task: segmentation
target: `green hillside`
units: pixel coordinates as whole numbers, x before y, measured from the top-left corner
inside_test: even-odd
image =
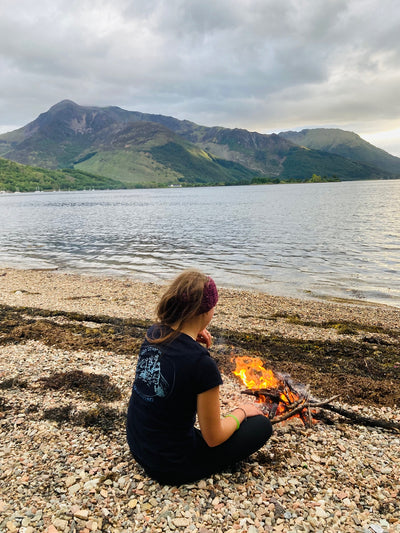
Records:
[[[73,169],[55,170],[51,170],[28,166],[4,159],[0,157],[0,191],[13,192],[17,191],[22,192],[62,190],[105,189],[115,189],[126,188],[122,182]]]
[[[307,149],[299,147],[292,147],[288,153],[283,164],[283,170],[280,174],[280,178],[284,180],[297,180],[301,181],[306,180],[317,172],[313,169],[318,168],[318,174],[329,178],[336,177],[342,181],[357,180],[361,176],[365,179],[383,179],[387,177],[387,173],[381,171],[375,168],[355,161],[349,160],[337,155],[321,151]]]
[[[358,135],[352,132],[338,129],[320,128],[314,129],[306,129],[299,132],[283,132],[278,135],[298,145],[312,149],[338,155],[351,160],[362,163],[393,174],[400,176],[400,158],[394,156],[381,149],[376,147],[364,140]]]
[[[219,159],[197,146],[183,139],[161,124],[146,122],[136,122],[122,125],[114,125],[103,130],[93,142],[89,150],[83,153],[79,159],[72,162],[74,168],[102,175],[121,180],[129,187],[141,185],[148,187],[175,184],[187,185],[196,184],[208,185],[223,184],[250,183],[253,177],[260,174],[242,165]]]

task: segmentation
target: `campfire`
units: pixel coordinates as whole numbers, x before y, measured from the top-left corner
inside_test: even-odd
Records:
[[[380,427],[400,432],[400,422],[377,419],[361,416],[355,412],[330,403],[340,396],[334,396],[326,400],[320,401],[311,396],[307,387],[293,382],[289,376],[278,373],[264,367],[261,359],[245,356],[231,358],[237,367],[232,372],[240,378],[246,388],[242,393],[254,396],[264,414],[275,424],[294,417],[299,417],[306,426],[310,426],[318,420],[333,423],[335,422],[320,410],[326,410],[337,414],[355,423],[368,426]]]
[[[255,396],[263,412],[267,417],[276,422],[284,420],[293,417],[299,417],[305,425],[311,425],[313,421],[311,409],[310,408],[313,401],[306,387],[293,383],[289,376],[283,375],[272,370],[264,368],[263,363],[259,358],[252,358],[244,356],[233,358],[237,368],[232,372],[241,379],[247,389],[241,393]]]

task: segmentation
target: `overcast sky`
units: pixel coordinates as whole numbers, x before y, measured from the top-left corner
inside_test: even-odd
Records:
[[[365,139],[400,157],[400,5],[397,0],[34,0],[0,0],[0,132],[9,131],[26,124],[60,100],[70,99],[81,105],[119,106],[125,109],[168,115],[209,126],[239,127],[264,133],[309,127],[336,127],[357,132]]]

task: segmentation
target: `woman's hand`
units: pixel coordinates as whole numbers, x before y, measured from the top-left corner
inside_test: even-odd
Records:
[[[198,334],[196,341],[200,343],[205,344],[207,348],[210,348],[212,344],[212,337],[208,330],[206,328],[201,331]]]
[[[250,417],[259,415],[263,413],[256,403],[252,403],[248,402],[249,403],[244,403],[240,404],[235,408],[231,411],[234,415],[236,410],[240,410],[240,412],[248,418]]]
[[[221,419],[219,393],[219,386],[199,394],[197,397],[197,412],[201,433],[208,446],[213,447],[218,445],[224,442],[238,429],[237,424],[237,420],[241,424],[246,418],[262,414],[256,404],[250,403],[242,403],[230,412],[232,416],[226,416]]]

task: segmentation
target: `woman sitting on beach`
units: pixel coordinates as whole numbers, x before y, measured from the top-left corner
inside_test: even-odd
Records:
[[[213,280],[200,272],[193,270],[188,270],[179,275],[171,284],[162,297],[157,308],[158,322],[149,329],[140,351],[127,417],[127,440],[133,456],[150,477],[164,484],[176,485],[197,480],[229,467],[261,448],[272,434],[272,424],[253,403],[243,403],[221,419],[218,389],[223,382],[216,364],[203,344],[211,347],[211,336],[206,328],[213,316],[218,297],[218,291]],[[197,412],[200,430],[194,427]]]

